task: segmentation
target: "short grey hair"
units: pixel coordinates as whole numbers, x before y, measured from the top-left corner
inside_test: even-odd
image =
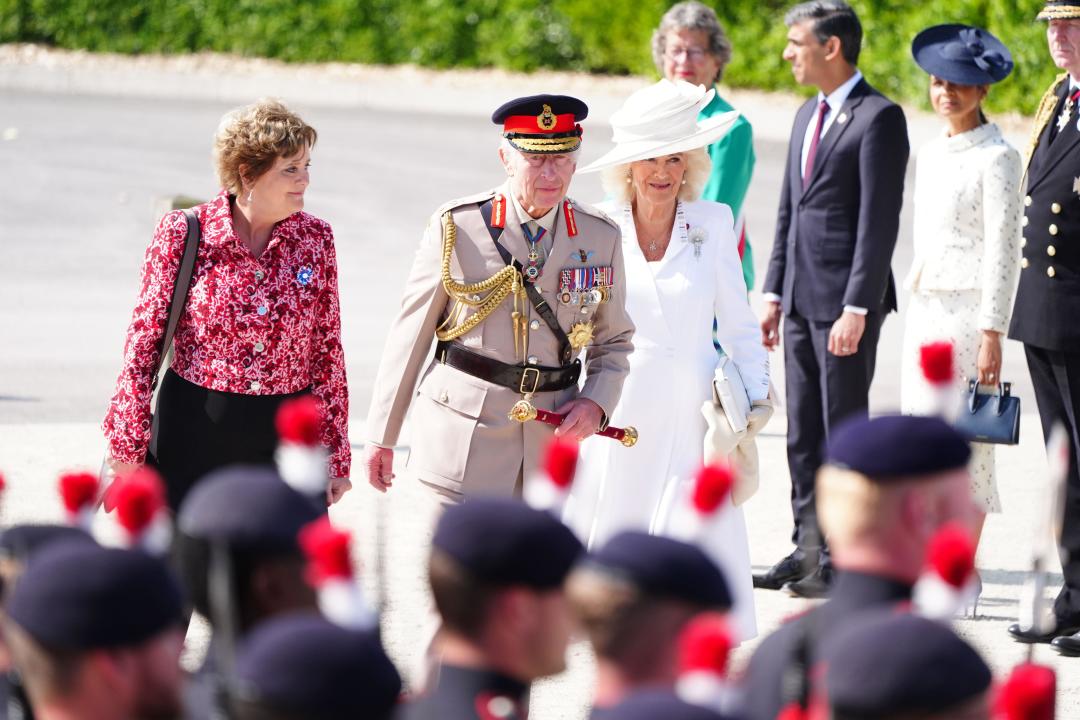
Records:
[[[787,27],[800,23],[809,22],[818,42],[822,44],[826,43],[830,37],[836,37],[841,41],[842,56],[852,66],[857,65],[862,43],[862,26],[855,11],[843,0],[811,0],[796,5],[787,12],[784,22]]]
[[[666,48],[666,37],[669,32],[683,30],[695,30],[705,32],[709,40],[708,50],[718,62],[719,68],[713,83],[720,82],[725,68],[732,58],[732,46],[713,9],[697,1],[689,1],[676,4],[663,15],[659,26],[652,35],[652,52],[655,65],[659,73],[663,76],[663,58]]]
[[[712,161],[705,148],[701,147],[681,153],[686,163],[684,178],[686,182],[679,190],[678,199],[689,202],[699,199],[712,173]],[[620,203],[630,203],[633,198],[633,184],[628,182],[632,162],[604,168],[601,172],[601,182],[604,189],[611,198]]]

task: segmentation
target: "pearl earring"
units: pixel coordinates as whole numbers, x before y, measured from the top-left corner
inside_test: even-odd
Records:
[[[625,180],[628,184],[632,182],[632,177],[629,171],[626,175],[626,176]]]
[[[687,182],[684,178],[681,182],[682,185],[686,185]]]

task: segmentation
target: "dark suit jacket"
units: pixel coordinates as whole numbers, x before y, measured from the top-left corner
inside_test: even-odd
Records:
[[[1069,123],[1051,145],[1051,137],[1070,85],[1064,81],[1058,91],[1058,101],[1055,114],[1042,134],[1028,166],[1024,236],[1019,284],[1009,331],[1009,337],[1040,348],[1057,351],[1080,352],[1080,205],[1080,131],[1077,127],[1077,110],[1073,111]]]
[[[793,128],[778,215],[776,234],[763,291],[780,295],[785,315],[795,312],[813,321],[834,321],[848,304],[876,312],[889,312],[897,307],[891,260],[897,237],[909,147],[905,116],[900,108],[861,80],[854,88],[819,145],[811,180],[804,192],[801,174],[802,145],[809,122],[816,121],[818,102],[815,96],[799,109]]]

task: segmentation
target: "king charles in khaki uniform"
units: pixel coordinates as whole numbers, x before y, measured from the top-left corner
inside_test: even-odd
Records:
[[[472,495],[519,495],[523,476],[531,472],[552,432],[581,440],[603,427],[618,401],[632,348],[633,325],[625,310],[624,268],[618,227],[603,214],[566,197],[581,140],[580,121],[588,115],[584,102],[568,96],[540,95],[506,102],[491,118],[504,129],[499,155],[508,177],[501,187],[449,202],[432,215],[406,284],[401,310],[391,328],[374,388],[367,424],[364,464],[370,484],[385,492],[392,480],[392,452],[408,409],[412,405],[412,449],[407,468],[453,502]],[[512,421],[506,413],[523,397],[537,408],[567,415],[558,431],[546,424]],[[435,357],[425,364],[431,344],[437,338]]]

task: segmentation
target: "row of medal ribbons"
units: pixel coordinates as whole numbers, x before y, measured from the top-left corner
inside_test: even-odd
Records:
[[[590,267],[570,268],[560,270],[559,290],[558,297],[561,304],[568,305],[597,305],[607,300],[613,283],[613,274],[611,266],[594,266]]]

